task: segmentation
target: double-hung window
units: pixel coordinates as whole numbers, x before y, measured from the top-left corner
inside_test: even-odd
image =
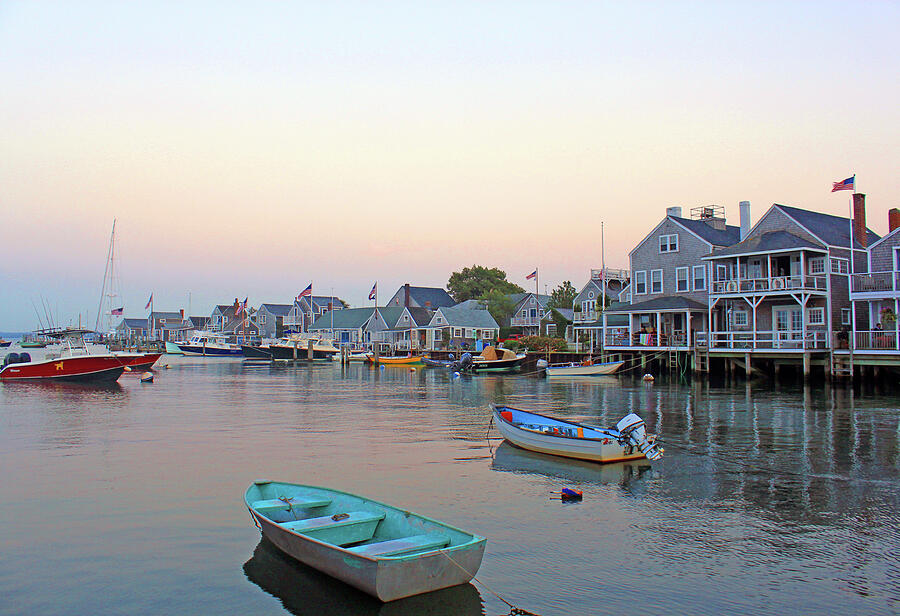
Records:
[[[825,323],[824,312],[824,308],[820,307],[817,307],[808,309],[808,325],[822,325]]]
[[[663,293],[663,269],[658,269],[656,270],[651,270],[651,293],[655,294],[659,294]]]
[[[676,275],[676,292],[690,292],[689,267],[679,267],[675,269]]]
[[[678,234],[665,234],[659,236],[659,252],[663,253],[678,252]]]
[[[693,285],[694,291],[705,290],[706,288],[706,265],[693,266]]]
[[[642,295],[647,293],[647,271],[636,271],[635,274],[635,291],[634,291],[636,295]]]
[[[809,274],[813,275],[817,274],[821,274],[825,273],[825,257],[817,257],[809,260]]]
[[[831,272],[837,274],[845,274],[849,273],[849,259],[837,258],[833,257],[830,259],[831,263]]]

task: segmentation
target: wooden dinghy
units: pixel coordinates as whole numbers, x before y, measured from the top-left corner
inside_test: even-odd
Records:
[[[382,364],[388,366],[395,365],[406,366],[423,365],[423,356],[417,356],[395,357],[389,357],[369,355],[370,361],[375,364]]]
[[[263,535],[286,554],[385,602],[466,583],[472,579],[480,566],[486,539],[429,518],[363,497],[327,488],[278,482],[257,481],[245,492],[245,504]]]
[[[486,346],[480,355],[472,358],[471,369],[475,372],[510,372],[518,370],[526,357],[525,353],[518,354],[508,349],[498,347]]]
[[[614,362],[592,363],[579,363],[575,362],[569,363],[551,364],[546,367],[546,375],[549,377],[572,376],[595,376],[612,374],[624,365],[625,361],[618,361]]]
[[[605,463],[646,458],[650,460],[659,460],[664,452],[656,446],[656,436],[647,434],[643,420],[633,412],[618,422],[615,428],[600,428],[545,416],[540,414],[504,406],[492,405],[494,421],[504,438],[511,443],[521,448],[548,454]]]

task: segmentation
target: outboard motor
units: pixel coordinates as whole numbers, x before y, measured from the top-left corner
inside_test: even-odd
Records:
[[[467,372],[471,370],[473,365],[472,355],[468,352],[466,352],[461,355],[459,362],[459,366],[458,371],[463,372]]]
[[[617,430],[644,454],[650,460],[655,461],[661,459],[662,455],[662,451],[656,446],[654,439],[648,438],[645,427],[645,423],[638,415],[631,413],[619,421],[616,425]]]

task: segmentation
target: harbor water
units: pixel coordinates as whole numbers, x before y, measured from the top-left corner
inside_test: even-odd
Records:
[[[453,376],[444,370],[329,364],[289,366],[164,356],[153,383],[141,383],[138,373],[125,373],[114,386],[25,383],[0,383],[0,546],[0,614],[338,614],[445,615],[508,614],[512,605],[545,616],[568,614],[676,613],[707,614],[890,614],[900,612],[900,400],[897,392],[753,382],[718,386],[660,379],[650,385],[630,376],[549,381],[533,375]],[[487,537],[487,551],[476,583],[384,605],[282,555],[261,538],[242,502],[243,491],[258,478],[334,487],[415,511]],[[490,426],[491,401],[607,426],[634,410],[660,438],[666,453],[661,462],[596,465],[525,452],[500,441]],[[564,486],[583,490],[583,502],[565,503],[551,497]]]

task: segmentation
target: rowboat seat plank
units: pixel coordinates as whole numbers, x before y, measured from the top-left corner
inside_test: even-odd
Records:
[[[280,499],[273,499],[256,501],[251,504],[252,508],[259,512],[264,514],[268,512],[287,510],[295,508],[310,508],[323,507],[328,505],[332,502],[330,498],[312,497],[306,497],[298,496],[290,498],[287,502]]]
[[[379,521],[385,518],[385,513],[376,513],[361,511],[355,512],[348,512],[348,517],[338,520],[334,520],[332,516],[325,516],[281,523],[282,527],[295,532],[306,532],[340,527]]]
[[[351,547],[348,551],[365,556],[393,556],[411,552],[432,550],[444,547],[450,542],[448,537],[438,534],[424,534]]]

